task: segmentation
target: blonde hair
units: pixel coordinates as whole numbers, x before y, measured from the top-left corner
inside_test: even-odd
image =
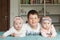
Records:
[[[14,23],[16,20],[20,20],[23,24],[23,20],[20,16],[16,16],[13,21]]]
[[[47,21],[45,20],[52,22],[52,19],[48,16],[44,16],[42,19],[42,21]]]

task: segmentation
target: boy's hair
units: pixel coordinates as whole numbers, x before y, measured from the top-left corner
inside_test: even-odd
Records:
[[[30,14],[35,15],[35,13],[38,17],[39,19],[39,15],[37,11],[35,10],[30,10],[27,15],[27,18],[29,18]]]

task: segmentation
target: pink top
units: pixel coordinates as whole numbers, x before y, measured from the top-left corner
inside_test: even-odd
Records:
[[[42,27],[41,29],[41,33],[43,37],[55,37],[57,34],[55,29],[53,25],[52,24],[49,30],[47,30]]]

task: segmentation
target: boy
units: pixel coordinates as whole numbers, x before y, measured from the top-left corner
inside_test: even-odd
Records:
[[[41,26],[39,22],[40,20],[39,21],[40,18],[37,11],[35,10],[30,10],[27,15],[27,22],[29,22],[24,25],[26,29],[27,35],[35,35],[40,33],[40,26]]]
[[[11,27],[8,31],[4,33],[1,37],[3,37],[3,38],[8,36],[12,34],[13,34],[14,37],[24,37],[26,33],[25,29],[22,27],[23,23],[23,19],[20,17],[16,16],[14,19],[13,23],[13,27]]]

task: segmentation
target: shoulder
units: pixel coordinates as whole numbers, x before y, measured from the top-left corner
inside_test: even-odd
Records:
[[[52,23],[51,28],[54,28],[54,25]]]
[[[27,26],[28,24],[29,23],[24,23],[23,26]]]
[[[41,27],[41,24],[39,23],[38,22],[38,27],[42,28]]]
[[[24,23],[23,26],[27,26],[26,27],[31,25],[28,24],[30,23]]]
[[[53,24],[52,24],[50,29],[53,30],[55,30],[55,28]]]
[[[14,26],[13,26],[11,27],[10,28],[10,29],[14,29]]]
[[[15,30],[14,26],[10,27],[11,28],[7,31],[13,32],[11,33],[15,32],[16,28]]]
[[[40,25],[42,24],[38,23],[39,26],[42,26]]]
[[[24,23],[23,26],[23,28],[28,29],[30,28],[28,27],[30,27],[28,23]]]
[[[28,23],[24,23],[23,26],[23,27],[27,27],[28,25]]]

